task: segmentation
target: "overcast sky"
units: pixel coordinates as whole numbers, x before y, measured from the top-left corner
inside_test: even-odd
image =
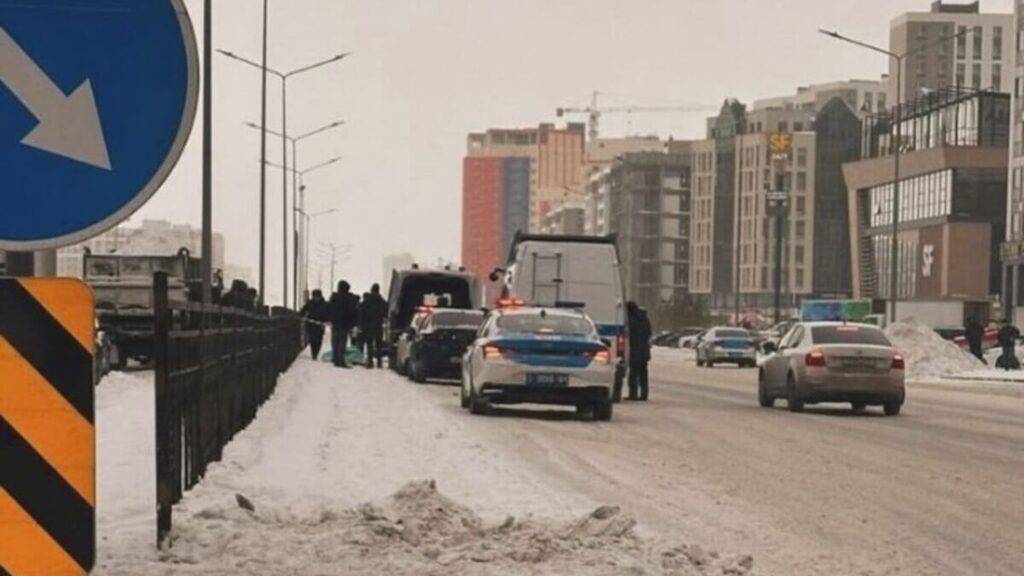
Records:
[[[888,68],[884,58],[818,35],[817,27],[834,29],[869,42],[887,44],[890,19],[905,11],[928,11],[928,0],[271,0],[270,66],[288,71],[345,51],[352,57],[289,82],[289,132],[299,134],[343,118],[347,125],[300,144],[300,169],[341,154],[345,161],[307,177],[309,210],[338,209],[315,224],[312,241],[352,246],[351,256],[338,270],[360,291],[382,277],[382,255],[408,251],[424,262],[460,257],[461,169],[466,133],[493,127],[525,127],[556,120],[556,107],[586,104],[593,89],[607,93],[603,104],[646,104],[719,105],[727,96],[750,100],[792,93],[798,85],[855,78],[876,78]],[[259,120],[259,71],[218,55],[215,61],[215,229],[225,235],[229,262],[258,269],[259,134],[242,123]],[[201,115],[184,157],[164,187],[134,219],[157,218],[200,224]],[[215,0],[215,46],[258,60],[260,53],[261,2],[257,0]],[[703,137],[703,114],[605,116],[602,135],[653,134],[680,139]],[[268,297],[278,302],[281,289],[281,172],[268,170]],[[280,128],[280,84],[271,77],[268,125]],[[982,0],[983,12],[1012,12],[1012,0]],[[202,1],[186,0],[201,41]],[[268,142],[270,160],[281,162],[280,140]]]

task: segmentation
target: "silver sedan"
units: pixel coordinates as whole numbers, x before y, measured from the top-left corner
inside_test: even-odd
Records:
[[[759,369],[759,404],[764,407],[772,407],[778,398],[786,399],[790,410],[796,412],[803,411],[804,405],[825,402],[849,402],[855,410],[862,410],[869,405],[881,405],[888,416],[898,415],[905,400],[905,360],[894,348],[882,330],[870,325],[835,322],[810,322],[796,324],[777,345],[768,345],[769,356],[762,363]]]

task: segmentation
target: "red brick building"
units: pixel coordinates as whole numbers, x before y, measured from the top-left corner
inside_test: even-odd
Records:
[[[463,164],[462,262],[466,269],[483,280],[498,266],[504,262],[502,231],[502,223],[503,159],[499,157],[465,157]]]

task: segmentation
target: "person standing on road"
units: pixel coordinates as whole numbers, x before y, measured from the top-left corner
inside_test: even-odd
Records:
[[[634,302],[630,301],[627,305],[627,316],[629,336],[629,400],[647,401],[649,392],[648,367],[651,356],[651,346],[650,342],[652,330],[650,322],[645,311]]]
[[[1020,363],[1016,356],[1015,352],[1016,342],[1020,339],[1021,334],[1018,328],[1012,324],[1009,319],[1004,319],[1002,328],[998,331],[998,341],[1002,349],[1002,354],[997,363],[997,367],[1001,367],[1008,371],[1011,370],[1019,370],[1021,367]]]
[[[374,284],[369,292],[364,298],[360,310],[360,329],[366,349],[365,367],[373,369],[375,361],[377,368],[383,368],[383,327],[387,312],[387,304],[381,295],[379,284]]]
[[[349,334],[358,322],[358,297],[351,293],[351,285],[342,279],[337,286],[337,290],[332,296],[329,305],[330,321],[332,329],[332,348],[333,364],[337,367],[350,368],[346,360]]]
[[[984,362],[984,355],[982,347],[985,331],[984,327],[973,317],[969,317],[965,326],[965,338],[969,347],[970,353]]]
[[[324,298],[321,290],[317,289],[312,292],[312,296],[310,301],[306,303],[301,312],[305,320],[305,324],[307,335],[310,345],[312,359],[318,360],[323,341],[326,323],[330,320],[330,310],[328,304]]]

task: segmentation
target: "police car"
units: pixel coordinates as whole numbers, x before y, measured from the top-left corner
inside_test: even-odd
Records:
[[[601,339],[593,322],[582,311],[554,308],[527,307],[520,301],[499,302],[499,308],[491,313],[481,327],[474,342],[463,357],[461,402],[475,414],[484,413],[493,404],[514,404],[525,403],[575,406],[579,413],[592,413],[595,420],[608,421],[612,415],[611,393],[615,375],[615,361],[609,348]]]

